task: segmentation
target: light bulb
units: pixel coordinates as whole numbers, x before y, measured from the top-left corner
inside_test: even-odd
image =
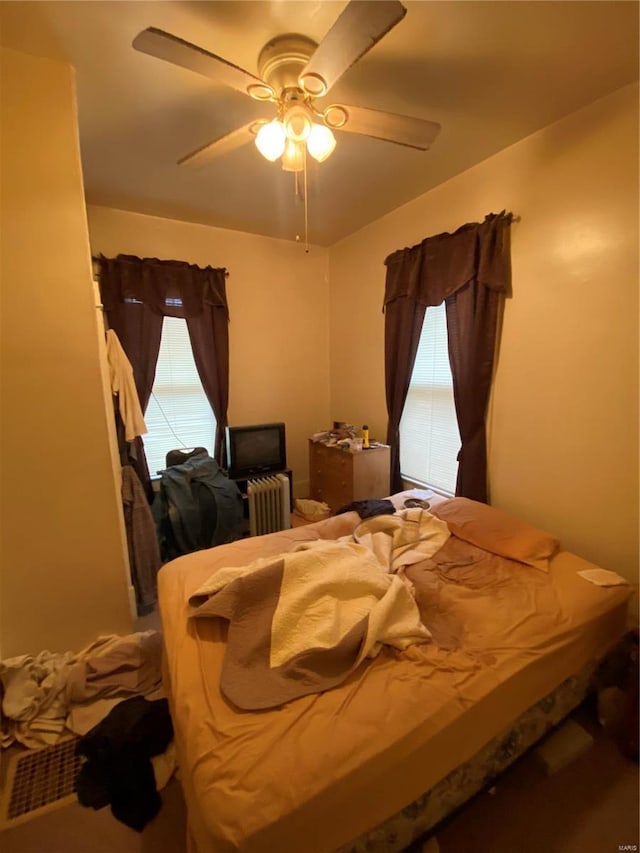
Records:
[[[312,121],[306,109],[301,104],[290,108],[287,112],[284,118],[284,126],[287,137],[295,142],[300,142],[306,140],[312,128]]]
[[[320,163],[328,158],[335,148],[336,144],[335,138],[331,130],[326,126],[317,124],[313,124],[307,142],[307,148],[311,156]]]
[[[282,123],[277,120],[274,120],[261,126],[255,138],[255,144],[262,155],[267,159],[273,162],[283,154],[285,147],[286,135]]]
[[[283,170],[297,172],[302,171],[304,167],[304,143],[287,139],[284,152],[282,159],[282,166]]]

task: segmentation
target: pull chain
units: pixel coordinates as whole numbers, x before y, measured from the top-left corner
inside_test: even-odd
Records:
[[[308,196],[307,173],[307,155],[306,144],[304,150],[303,168],[304,174],[304,217],[305,239],[305,253],[309,254],[308,231]]]
[[[303,150],[302,188],[300,185],[300,171],[294,172],[294,193],[296,198],[303,196],[304,210],[304,239],[305,253],[309,254],[308,227],[308,192],[307,169],[307,154],[306,147]],[[300,242],[300,236],[296,234],[296,241]]]

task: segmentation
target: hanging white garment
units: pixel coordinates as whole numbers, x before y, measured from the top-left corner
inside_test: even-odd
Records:
[[[125,437],[127,441],[133,441],[138,436],[148,432],[143,416],[134,379],[132,366],[125,353],[115,332],[111,329],[106,332],[106,348],[112,394],[118,394],[119,409],[125,428]]]

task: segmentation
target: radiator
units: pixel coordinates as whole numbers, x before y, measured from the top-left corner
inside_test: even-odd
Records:
[[[290,486],[288,477],[283,474],[277,474],[247,481],[247,493],[249,504],[249,519],[250,535],[255,536],[287,529],[291,526],[290,515]]]

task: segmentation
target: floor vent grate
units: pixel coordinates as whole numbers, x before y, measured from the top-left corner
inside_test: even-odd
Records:
[[[0,805],[0,830],[25,822],[51,810],[76,801],[76,783],[84,758],[75,754],[75,749],[78,738],[74,737],[40,749],[24,751],[10,756],[7,763],[5,784]]]

